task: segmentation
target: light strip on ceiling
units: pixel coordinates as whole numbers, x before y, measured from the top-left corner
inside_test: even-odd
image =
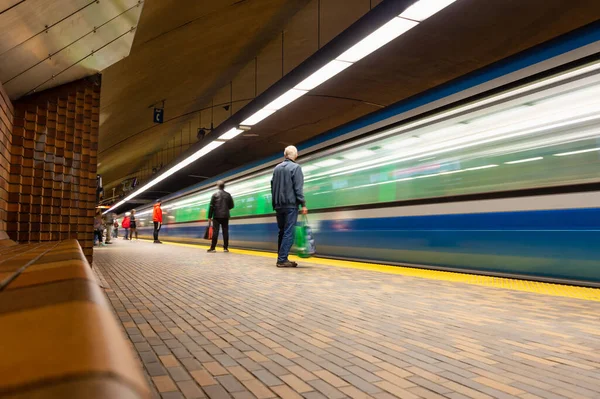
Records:
[[[292,102],[299,98],[308,92],[307,90],[301,90],[293,88],[288,91],[264,107],[264,109],[271,110],[278,110],[286,106]]]
[[[333,60],[312,74],[294,87],[296,89],[309,91],[320,85],[334,76],[338,74],[352,65],[352,63],[343,61]]]
[[[219,137],[219,140],[229,140],[234,138],[243,132],[244,130],[236,128],[233,128],[231,129]]]
[[[275,110],[271,110],[263,108],[255,113],[251,116],[242,122],[241,125],[252,126],[259,123],[261,121],[269,116],[275,112]]]
[[[457,0],[419,0],[400,15],[395,17],[344,52],[338,57],[319,69],[294,87],[242,122],[241,125],[254,126],[277,111],[349,67],[355,62],[365,57],[414,27],[420,22]],[[193,155],[169,169],[169,170],[148,183],[116,204],[104,213],[110,212],[170,176],[224,143],[213,141]],[[229,140],[240,134],[240,129],[232,129],[218,138],[222,140]]]
[[[457,0],[420,0],[411,6],[400,15],[401,17],[421,22],[435,14],[448,6]]]
[[[173,166],[165,172],[122,200],[103,213],[104,214],[112,211],[157,184],[195,161],[222,145],[225,142],[219,141],[213,141],[189,157]]]
[[[418,22],[402,18],[396,17],[369,35],[336,58],[336,60],[353,63],[358,61],[387,44],[409,30],[418,25]]]

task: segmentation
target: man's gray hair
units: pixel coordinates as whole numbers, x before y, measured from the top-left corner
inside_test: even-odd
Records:
[[[296,147],[294,146],[289,146],[285,148],[284,153],[284,157],[287,159],[295,160],[296,159],[298,155],[298,151]]]
[[[225,182],[223,180],[219,180],[217,183],[218,190],[219,189],[224,189],[225,187]]]

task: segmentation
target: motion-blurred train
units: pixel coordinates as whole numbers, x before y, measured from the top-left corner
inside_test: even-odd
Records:
[[[487,90],[486,82],[469,90],[461,90],[424,105],[415,106],[386,119],[373,120],[335,137],[330,136],[301,148],[299,161],[305,174],[305,193],[319,256],[493,274],[527,276],[534,279],[565,280],[587,284],[600,283],[600,62],[592,59],[535,76],[531,73],[506,85],[494,81],[494,90]],[[274,158],[224,177],[235,202],[230,228],[232,246],[264,250],[276,250],[277,229],[271,204],[270,183],[273,166],[280,160]],[[208,182],[164,199],[165,223],[161,232],[161,239],[186,242],[202,242],[210,197],[215,188]],[[151,237],[151,210],[150,206],[137,209],[142,233]]]

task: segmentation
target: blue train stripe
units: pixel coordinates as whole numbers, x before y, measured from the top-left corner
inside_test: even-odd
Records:
[[[398,263],[411,263],[436,266],[587,281],[600,282],[600,208],[539,211],[528,211],[470,214],[439,215],[360,219],[323,220],[315,224],[314,233],[319,255]],[[276,249],[277,226],[274,222],[236,225],[233,220],[230,229],[232,246],[250,246],[260,249]],[[197,224],[174,224],[164,226],[161,236],[173,239],[182,238],[202,238],[205,228]]]

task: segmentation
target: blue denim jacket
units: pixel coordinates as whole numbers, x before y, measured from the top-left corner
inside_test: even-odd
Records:
[[[287,159],[275,167],[271,183],[272,204],[274,209],[298,208],[300,205],[305,206],[305,200],[303,192],[304,178],[301,167],[292,160]]]

